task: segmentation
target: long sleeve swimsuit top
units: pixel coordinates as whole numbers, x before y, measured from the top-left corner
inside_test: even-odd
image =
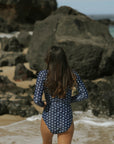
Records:
[[[76,71],[72,70],[75,75],[77,76],[78,90],[78,94],[74,95],[76,96],[71,96],[72,92],[71,88],[70,90],[69,88],[66,94],[66,98],[61,99],[57,97],[53,98],[52,98],[50,94],[45,91],[44,84],[44,82],[46,79],[48,71],[47,69],[40,71],[37,76],[36,85],[34,95],[33,101],[34,99],[35,104],[39,105],[40,107],[44,107],[44,101],[42,101],[42,95],[44,90],[45,96],[45,97],[47,104],[43,110],[42,115],[42,117],[45,122],[51,133],[55,134],[64,132],[68,130],[72,122],[73,118],[72,110],[71,105],[71,103],[78,102],[76,101],[81,101],[88,98],[88,93],[86,89],[84,84],[80,78],[79,74]]]

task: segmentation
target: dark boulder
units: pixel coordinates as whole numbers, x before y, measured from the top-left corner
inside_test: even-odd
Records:
[[[33,24],[25,23],[24,24],[22,23],[12,22],[8,24],[6,20],[5,22],[5,20],[1,18],[0,19],[0,32],[10,33],[11,32],[18,31],[22,30],[33,31],[34,25]],[[3,20],[2,22],[1,19]]]
[[[18,52],[23,50],[23,45],[19,43],[19,42],[16,37],[8,38],[7,39],[6,37],[2,39],[1,42],[1,49],[4,51],[9,51]]]
[[[88,91],[89,96],[88,103],[88,108],[91,109],[92,109],[93,114],[97,116],[102,116],[107,115],[105,116],[110,116],[114,115],[114,108],[113,110],[114,102],[114,96],[113,98],[114,92],[114,75],[112,76],[108,76],[103,79],[105,80],[95,80],[94,82],[92,81],[87,80],[85,83],[86,87]]]
[[[33,72],[27,69],[24,65],[25,64],[19,63],[16,65],[15,71],[14,80],[19,81],[28,80],[32,80],[33,78],[37,78],[36,77],[33,73]]]
[[[20,94],[16,95],[12,93],[8,93],[4,94],[0,94],[4,96],[2,97],[0,97],[0,115],[4,114],[8,114],[19,115],[23,117],[27,117],[38,114],[38,110],[37,112],[36,109],[32,106],[31,101],[32,103],[32,99],[30,95],[26,96],[22,96],[18,95]]]
[[[35,24],[34,28],[34,32],[28,52],[27,57],[28,62],[29,60],[30,66],[31,68],[37,71],[39,71],[46,68],[46,65],[44,61],[44,58],[49,48],[53,45],[57,45],[63,47],[66,53],[70,66],[75,70],[80,73],[80,76],[85,79],[93,79],[104,76],[105,75],[112,75],[114,72],[114,55],[113,57],[114,51],[114,40],[110,34],[107,26],[97,21],[91,19],[85,15],[80,13],[69,7],[62,6],[45,19],[41,21],[37,21]]]
[[[87,17],[85,18],[89,19],[89,17],[82,13],[78,11],[77,10],[67,6],[62,6],[57,9],[55,10],[57,11],[53,11],[52,14],[53,15],[61,14],[60,15],[62,14],[65,15],[77,15],[82,17],[83,18]]]
[[[57,6],[56,0],[17,0],[7,0],[9,1],[0,0],[0,14],[1,22],[2,28],[0,28],[2,31],[7,29],[9,31],[14,31],[15,28],[20,29],[20,26],[22,29],[23,25],[23,24],[27,24],[27,26],[28,28],[28,24],[35,24],[33,23],[37,20],[41,20],[45,18],[49,15],[50,15],[52,11],[56,10]],[[9,26],[11,28],[6,28]],[[25,26],[23,27],[25,28],[27,27]]]
[[[14,93],[24,93],[25,90],[23,88],[17,87],[15,83],[11,82],[7,77],[8,76],[4,76],[0,75],[0,92],[9,92],[7,91]]]
[[[19,64],[17,63],[22,63],[27,62],[26,55],[21,52],[14,52],[12,53],[1,51],[0,60],[0,66],[11,66]]]
[[[114,25],[114,21],[112,21],[109,19],[102,19],[98,20],[98,21],[106,25]]]
[[[27,62],[26,55],[25,54],[22,54],[18,55],[15,59],[15,65],[19,64],[17,63],[22,63]]]
[[[19,25],[17,24],[12,23],[8,24],[7,21],[3,20],[5,19],[1,17],[3,16],[0,16],[0,32],[5,32],[6,33],[14,31],[18,31],[19,29]],[[1,14],[1,13],[0,12],[0,14]]]
[[[25,105],[20,104],[22,103],[17,102],[13,101],[15,102],[12,102],[8,105],[9,113],[10,114],[23,116],[21,117],[29,117],[33,115],[37,115],[38,113],[38,112],[31,104],[31,106],[23,104]]]
[[[8,109],[5,102],[4,104],[2,100],[2,103],[0,99],[0,115],[5,114],[9,113],[8,112]]]
[[[21,44],[25,47],[29,46],[30,41],[32,36],[30,35],[28,31],[23,31],[25,30],[21,31],[17,38],[20,44]]]
[[[74,111],[83,111],[92,110],[92,112],[95,116],[102,117],[113,117],[114,113],[114,95],[113,97],[114,93],[114,74],[113,76],[109,76],[105,77],[102,79],[97,79],[92,81],[90,80],[83,80],[84,83],[86,88],[87,88],[88,94],[88,99],[86,99],[82,101],[78,101],[74,103],[71,103],[72,109]],[[74,90],[73,95],[77,95],[77,92],[75,91]]]

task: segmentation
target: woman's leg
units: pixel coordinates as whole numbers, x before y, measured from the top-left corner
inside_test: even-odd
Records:
[[[41,122],[40,129],[42,137],[43,143],[44,144],[52,144],[52,142],[53,132],[52,134],[45,123],[45,122],[42,117]]]
[[[65,132],[57,134],[58,138],[58,144],[71,144],[72,139],[74,131],[74,123],[72,120],[72,123],[69,129]]]

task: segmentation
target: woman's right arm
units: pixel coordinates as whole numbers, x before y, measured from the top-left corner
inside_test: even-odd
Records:
[[[77,72],[73,72],[76,74],[78,87],[78,93],[80,93],[76,95],[71,97],[71,103],[79,101],[81,101],[88,98],[88,93],[86,88],[78,73]]]

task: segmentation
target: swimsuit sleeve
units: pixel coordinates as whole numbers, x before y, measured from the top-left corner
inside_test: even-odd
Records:
[[[34,99],[35,104],[40,105],[38,106],[42,107],[44,106],[44,102],[42,101],[43,87],[43,71],[40,71],[37,76],[36,86],[35,89],[34,96],[33,101]]]
[[[81,101],[88,98],[88,93],[85,86],[78,73],[77,72],[73,72],[76,74],[77,78],[77,82],[78,86],[77,91],[78,89],[78,94],[74,96],[71,97],[71,103],[79,101]]]

